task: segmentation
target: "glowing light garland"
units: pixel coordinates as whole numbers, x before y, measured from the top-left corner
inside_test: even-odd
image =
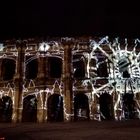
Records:
[[[121,50],[119,40],[119,38],[116,38],[112,45],[111,44],[108,40],[108,37],[106,37],[102,39],[98,43],[93,40],[91,43],[92,51],[90,54],[92,59],[95,50],[98,48],[107,58],[108,59],[112,62],[114,66],[112,67],[111,67],[108,80],[109,80],[109,83],[104,85],[97,89],[94,88],[94,84],[92,84],[91,82],[93,91],[92,94],[96,94],[98,97],[101,95],[97,94],[101,90],[107,86],[111,86],[114,90],[114,91],[118,93],[118,97],[116,103],[115,101],[114,110],[115,117],[116,121],[118,118],[117,114],[116,113],[118,109],[122,111],[122,109],[118,108],[118,107],[120,103],[122,107],[121,97],[120,99],[121,96],[124,92],[125,83],[127,87],[126,90],[130,92],[131,88],[129,85],[129,83],[131,83],[133,88],[134,94],[138,92],[139,92],[139,87],[138,83],[140,74],[139,61],[138,63],[139,56],[140,54],[136,52],[136,48],[140,42],[140,40],[139,39],[135,39],[134,46],[132,51],[128,51],[128,46],[127,39],[125,39],[125,45],[124,50]],[[131,78],[123,78],[118,68],[118,62],[123,56],[128,57],[131,62],[131,66],[129,68]],[[109,47],[109,48],[112,52],[112,55],[115,57],[112,59],[110,54],[108,54],[103,50],[101,46],[104,41],[107,43],[105,45]],[[122,113],[119,117],[120,117],[119,120],[124,117],[123,111]],[[116,87],[115,85],[115,89],[113,85],[112,84],[114,80],[116,83]],[[138,100],[136,103],[139,105]],[[111,91],[108,92],[111,94]],[[86,68],[89,69],[89,68],[90,67]],[[97,68],[97,65],[96,66]],[[132,66],[134,67],[131,67]]]

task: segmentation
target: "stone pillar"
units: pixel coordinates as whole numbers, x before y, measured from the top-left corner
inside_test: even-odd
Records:
[[[41,94],[39,94],[37,100],[38,100],[37,105],[37,122],[41,123],[44,122],[44,99],[45,93],[44,92]]]
[[[2,59],[0,59],[0,82],[2,79]]]
[[[45,70],[44,66],[44,62],[45,58],[43,57],[39,57],[38,62],[38,76],[36,77],[40,78],[44,78],[44,68]]]
[[[64,121],[71,121],[72,119],[71,113],[72,114],[73,114],[72,109],[72,84],[71,70],[72,58],[72,53],[71,48],[73,43],[69,42],[65,42],[64,44],[63,42],[64,48],[64,56],[63,69],[63,73],[64,89]]]
[[[46,77],[48,76],[47,73],[47,63],[46,52],[44,52],[38,59],[38,73],[37,77],[39,85],[43,85],[44,86],[39,89],[41,90],[45,90],[46,88]],[[45,106],[45,99],[46,95],[45,95],[46,93],[44,92],[39,95],[41,97],[38,97],[37,112],[37,122],[41,123],[46,121],[45,118],[46,111]]]
[[[22,116],[22,108],[23,110],[22,101],[23,87],[24,71],[25,66],[24,62],[25,50],[26,46],[26,42],[19,41],[18,40],[16,44],[18,51],[17,66],[16,65],[17,70],[16,70],[17,72],[15,78],[16,89],[14,101],[13,114],[13,118],[12,116],[13,120],[11,121],[16,122],[21,122]]]

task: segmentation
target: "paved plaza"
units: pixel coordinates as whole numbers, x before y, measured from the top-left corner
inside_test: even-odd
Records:
[[[128,120],[126,121],[119,122],[113,121],[104,121],[100,122],[92,121],[84,122],[58,123],[41,123],[43,124],[35,123],[16,123],[18,124],[2,123],[0,125],[0,140],[50,140],[140,140],[140,120]]]

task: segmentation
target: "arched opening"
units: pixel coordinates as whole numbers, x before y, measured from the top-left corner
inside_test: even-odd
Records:
[[[81,93],[78,93],[74,98],[74,119],[75,121],[80,120],[89,120],[89,105],[88,98],[85,94]]]
[[[124,93],[122,100],[123,98],[123,107],[124,115],[125,119],[133,119],[137,118],[136,105],[134,98],[134,94],[130,93],[126,93],[125,95]]]
[[[0,122],[11,122],[12,120],[12,116],[13,106],[12,102],[11,97],[7,96],[3,96],[0,100]]]
[[[26,79],[35,79],[37,77],[38,69],[38,60],[36,59],[32,59],[31,55],[30,57],[25,58],[28,59],[25,61],[27,61],[26,65],[26,69],[25,74]]]
[[[23,103],[22,119],[22,122],[36,122],[37,120],[37,100],[35,95],[28,95],[28,96],[24,98]]]
[[[100,108],[101,118],[103,120],[112,120],[114,117],[113,111],[114,113],[113,108],[113,99],[111,95],[108,93],[106,92],[102,94],[99,99]]]
[[[51,95],[48,99],[47,104],[47,108],[48,114],[47,112],[48,116],[48,121],[53,122],[59,122],[64,120],[63,115],[63,100],[62,96],[61,96],[58,94],[55,94]]]
[[[15,60],[10,59],[6,58],[8,59],[3,59],[2,62],[2,68],[1,66],[2,76],[4,81],[11,80],[13,79],[15,72],[16,64]]]
[[[73,68],[74,74],[74,78],[84,78],[85,76],[85,66],[84,57],[81,55],[74,55],[73,58]]]
[[[97,65],[96,63],[97,67],[97,76],[100,77],[108,77],[107,65],[106,58],[102,53],[103,52],[97,51],[96,54],[97,61],[96,59],[96,61]]]
[[[97,76],[96,63],[96,59],[94,58],[93,60],[93,57],[90,61],[90,65],[89,63],[90,67],[90,71],[89,69],[90,75],[90,77],[96,77]]]
[[[62,68],[62,59],[58,57],[50,57],[48,58],[49,72],[49,77],[52,78],[61,78]]]

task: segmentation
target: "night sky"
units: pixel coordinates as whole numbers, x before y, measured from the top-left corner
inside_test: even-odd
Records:
[[[140,36],[140,19],[139,4],[137,3],[127,1],[127,3],[117,1],[97,0],[99,1],[94,0],[88,1],[90,0],[28,0],[27,2],[24,0],[20,0],[16,1],[12,0],[4,0],[4,2],[0,1],[0,39],[6,39],[36,37],[45,37],[49,36],[53,37],[70,36],[105,36],[107,35],[115,37],[118,36],[135,38]]]

